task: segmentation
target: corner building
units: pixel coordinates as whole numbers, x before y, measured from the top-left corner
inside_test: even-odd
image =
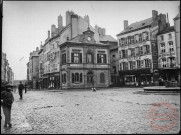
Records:
[[[64,43],[59,46],[60,48],[60,69],[61,87],[62,89],[81,88],[90,88],[94,86],[95,87],[107,87],[109,86],[110,78],[110,68],[109,49],[109,45],[98,42],[94,39],[94,32],[89,29],[88,27],[87,31],[83,32],[83,34],[78,35],[70,40],[68,40]]]
[[[129,25],[127,20],[124,21],[124,30],[117,35],[118,42],[119,64],[119,70],[120,80],[122,85],[134,85],[138,84],[139,86],[143,86],[152,85],[153,83],[157,84],[159,75],[158,72],[158,52],[156,36],[158,32],[164,29],[167,25],[166,19],[166,15],[164,14],[159,14],[159,16],[157,11],[153,10],[152,13],[152,17]]]

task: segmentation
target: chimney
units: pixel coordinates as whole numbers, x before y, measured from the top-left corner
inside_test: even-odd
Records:
[[[61,15],[59,15],[58,18],[58,28],[62,27],[63,26],[63,22],[62,24],[63,20]]]
[[[51,26],[51,36],[52,38],[55,34],[56,32],[56,27],[53,23]]]
[[[36,51],[39,51],[39,47],[36,47]]]
[[[50,38],[50,31],[48,31],[48,38]]]
[[[152,10],[152,17],[154,21],[158,15],[158,11],[154,10]]]
[[[124,20],[124,31],[128,26],[128,20]]]

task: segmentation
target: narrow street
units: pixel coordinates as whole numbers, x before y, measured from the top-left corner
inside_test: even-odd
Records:
[[[14,93],[15,101],[12,108],[12,128],[3,128],[4,120],[4,116],[1,108],[1,112],[2,117],[1,124],[1,134],[63,134],[72,133],[79,134],[77,133],[94,134],[113,134],[111,133],[120,134],[129,134],[134,133],[147,134],[163,134],[174,134],[179,132],[180,128],[180,93],[144,93],[142,88],[113,88],[109,89],[99,90],[97,92],[93,92],[90,90],[78,90],[72,91],[64,90],[60,91],[56,90],[36,91],[29,91],[23,95],[23,100],[20,100],[19,97],[18,92]],[[172,129],[167,132],[159,132],[151,128],[149,124],[148,125],[147,114],[149,109],[154,103],[158,103],[163,102],[171,104],[175,108],[177,112],[177,121],[175,125]]]

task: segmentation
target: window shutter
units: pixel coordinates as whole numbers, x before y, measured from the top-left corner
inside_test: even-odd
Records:
[[[120,70],[122,70],[122,63],[120,63]]]
[[[74,53],[71,53],[71,62],[74,63]]]
[[[144,60],[139,61],[141,62],[141,67],[144,67]]]
[[[128,62],[125,62],[125,69],[128,70]]]
[[[101,63],[99,61],[99,54],[97,54],[97,63]]]
[[[72,83],[74,83],[74,73],[72,73]]]
[[[104,54],[104,63],[108,63],[106,61],[106,54]]]
[[[91,54],[92,62],[94,65],[94,54]]]
[[[128,52],[128,50],[125,50],[125,58],[127,58]]]
[[[82,82],[82,73],[80,73],[80,82]]]
[[[143,48],[143,54],[147,53],[146,52],[146,45],[144,45]]]
[[[82,63],[82,53],[79,53],[79,62]]]
[[[120,54],[122,54],[120,50],[119,53],[120,58],[122,58],[122,55]]]
[[[133,61],[133,69],[137,68],[136,67],[136,61]]]

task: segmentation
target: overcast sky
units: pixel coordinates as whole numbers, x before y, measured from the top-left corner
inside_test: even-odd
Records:
[[[85,15],[89,15],[90,25],[94,27],[96,24],[101,27],[106,29],[106,34],[111,36],[117,39],[116,35],[123,30],[123,20],[128,20],[129,24],[149,18],[152,16],[152,10],[156,10],[160,13],[168,13],[170,24],[173,25],[173,19],[178,13],[178,6],[180,5],[180,1],[3,1],[3,32],[2,51],[7,54],[7,58],[9,62],[10,66],[15,74],[15,79],[26,79],[27,73],[27,69],[26,65],[28,61],[30,52],[35,50],[36,48],[40,46],[41,40],[44,44],[44,42],[47,37],[48,30],[50,30],[52,24],[55,24],[57,27],[58,20],[57,18],[60,13],[63,17],[63,24],[65,27],[65,14],[67,10],[71,10],[80,16],[84,17]]]

